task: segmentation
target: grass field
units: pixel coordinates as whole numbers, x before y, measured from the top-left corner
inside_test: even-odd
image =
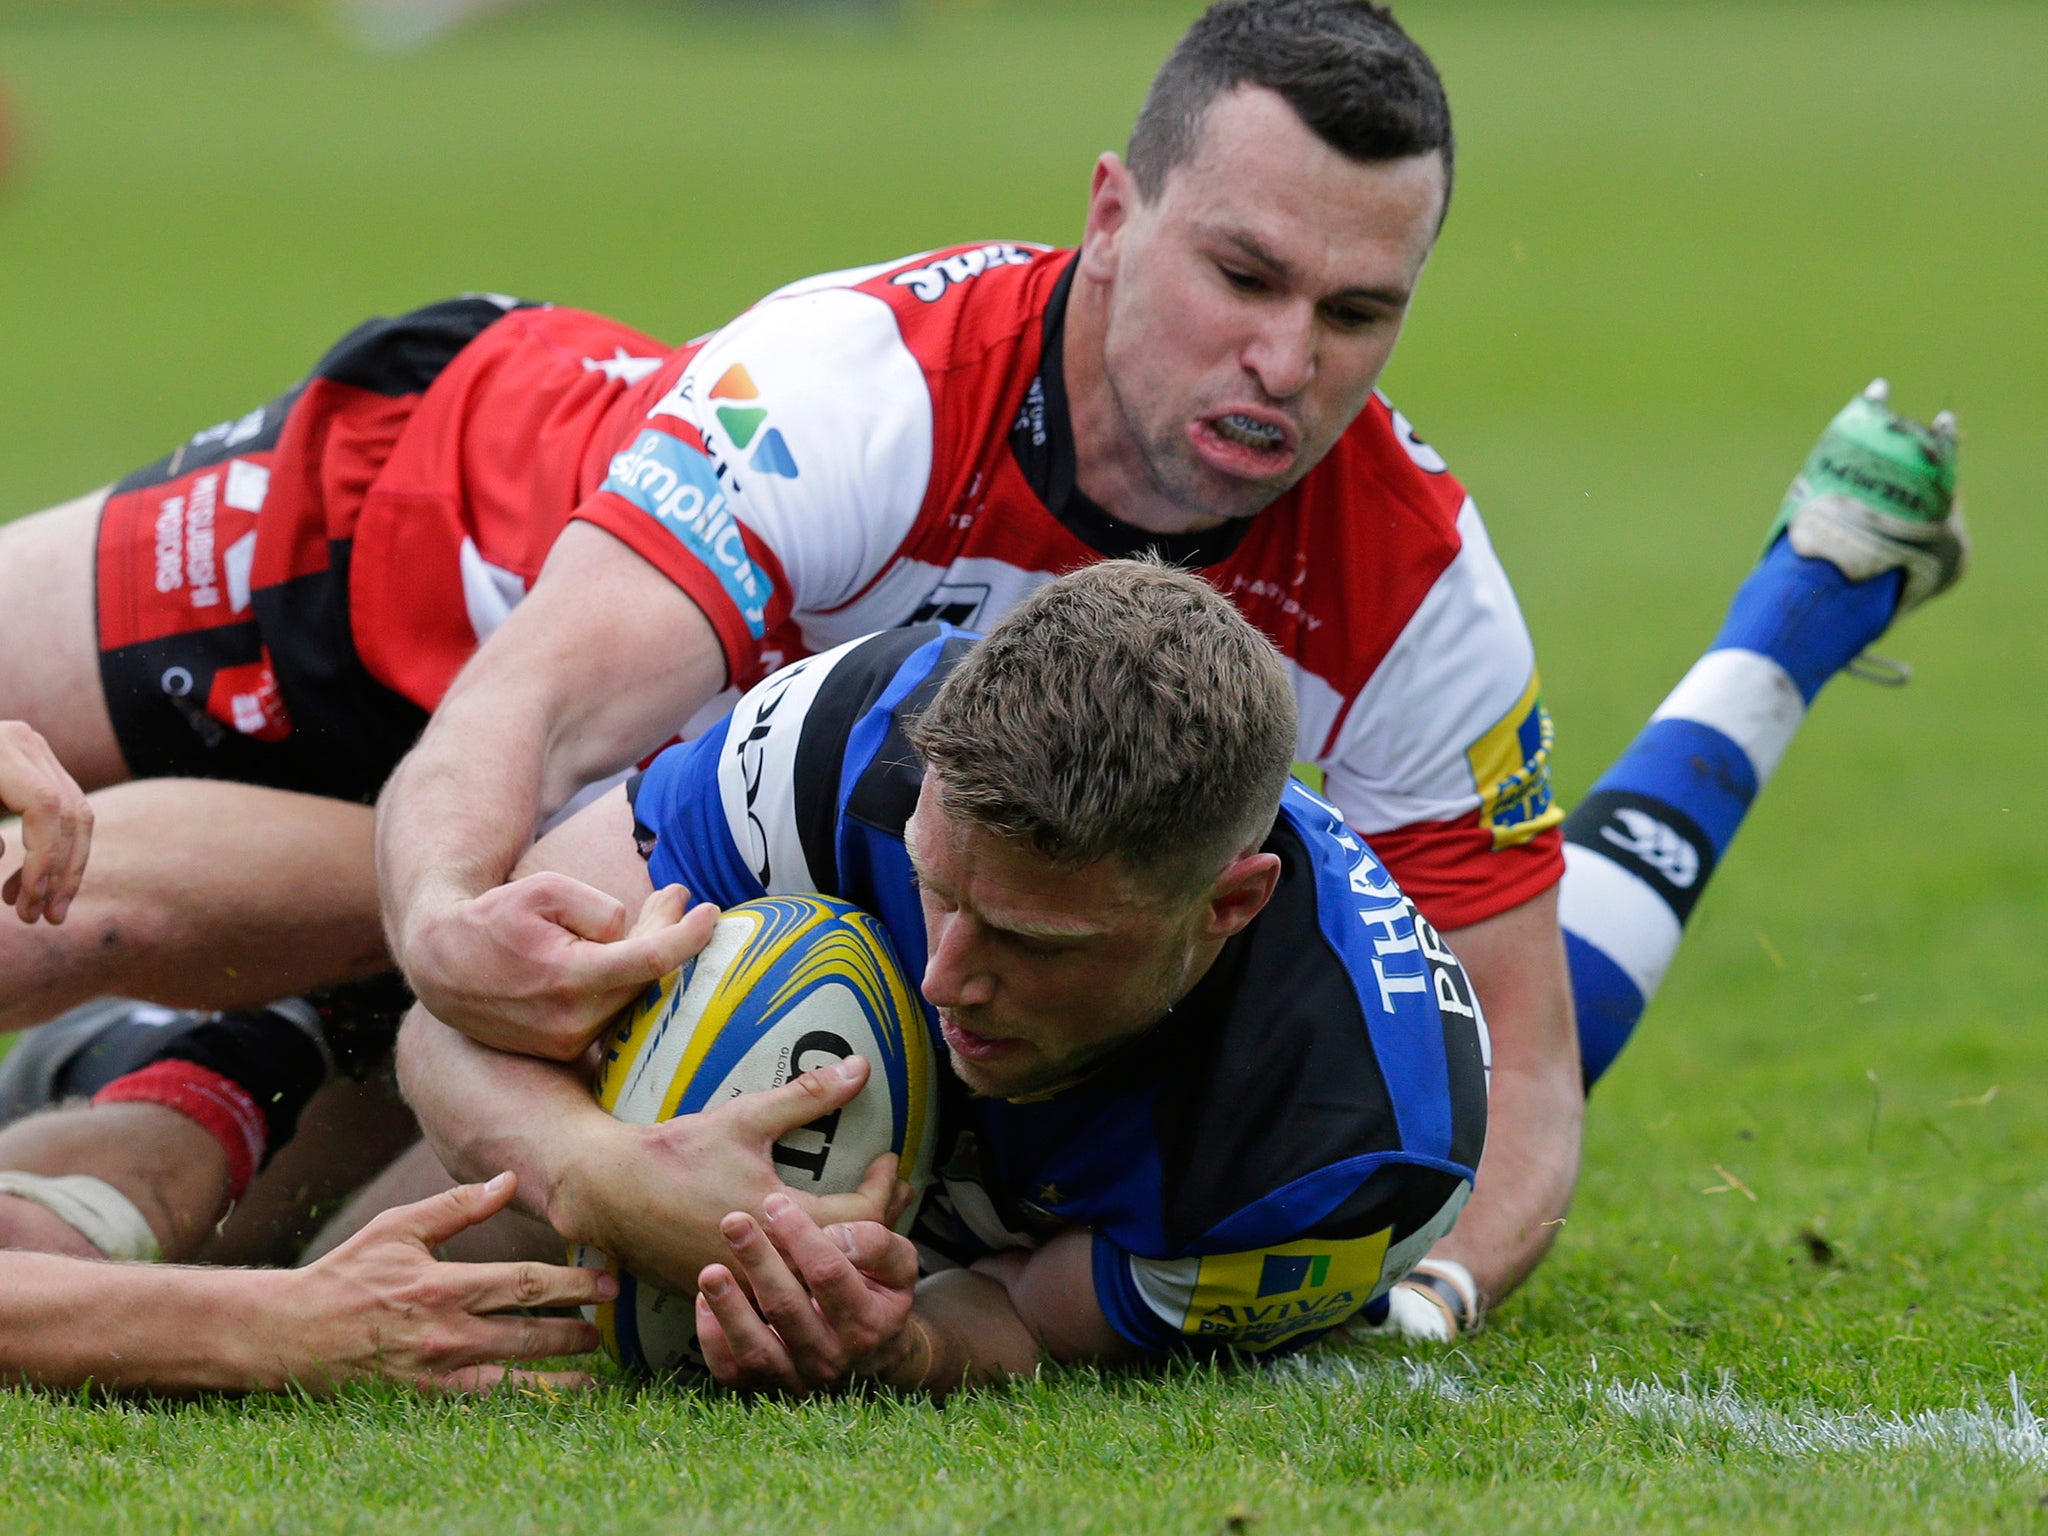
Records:
[[[1958,409],[1980,568],[1894,640],[1920,673],[1905,693],[1835,685],[1719,875],[1639,1039],[1593,1101],[1583,1190],[1553,1260],[1482,1336],[1447,1354],[1331,1349],[1273,1373],[1116,1380],[1066,1372],[938,1409],[877,1400],[760,1407],[617,1387],[578,1401],[114,1404],[0,1393],[0,1519],[9,1531],[1230,1531],[1983,1530],[2048,1526],[2048,1269],[2048,1031],[2042,1027],[2048,862],[2043,836],[2042,466],[2048,463],[2048,7],[1966,4],[1408,4],[1403,13],[1441,61],[1461,118],[1459,201],[1387,387],[1480,497],[1539,641],[1567,797],[1584,789],[1706,640],[1791,472],[1827,415],[1878,371],[1909,410]],[[355,319],[476,287],[598,307],[678,340],[794,275],[979,235],[1072,238],[1090,155],[1115,144],[1190,3],[932,8],[871,32],[595,3],[514,17],[419,58],[358,59],[288,16],[0,10],[0,73],[20,119],[21,159],[0,197],[0,516],[74,495],[277,391]]]

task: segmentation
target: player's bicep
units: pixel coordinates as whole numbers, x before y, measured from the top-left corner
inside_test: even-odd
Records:
[[[976,1262],[975,1271],[1001,1283],[1019,1319],[1045,1356],[1062,1363],[1104,1362],[1135,1357],[1142,1351],[1112,1324],[1096,1291],[1095,1235],[1083,1228],[1060,1235],[1036,1250],[1008,1250]]]
[[[717,636],[697,603],[627,545],[596,527],[576,522],[562,531],[531,591],[475,656],[450,690],[449,705],[481,702],[493,713],[524,712],[545,738],[547,803],[558,803],[583,786],[628,766],[669,738],[724,685],[725,661]]]

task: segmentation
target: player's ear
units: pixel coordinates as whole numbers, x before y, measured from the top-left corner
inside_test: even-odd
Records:
[[[1118,242],[1138,191],[1128,168],[1117,154],[1106,152],[1099,158],[1094,169],[1080,259],[1083,273],[1093,281],[1107,281],[1113,276]]]
[[[1270,901],[1278,882],[1282,863],[1275,853],[1252,850],[1239,855],[1217,876],[1205,898],[1205,933],[1211,939],[1227,939],[1242,931]]]

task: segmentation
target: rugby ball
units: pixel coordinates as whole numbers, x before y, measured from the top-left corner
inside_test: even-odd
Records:
[[[777,1142],[771,1155],[785,1184],[817,1195],[852,1192],[874,1158],[892,1150],[902,1159],[902,1176],[920,1193],[930,1179],[936,1128],[932,1049],[917,991],[902,970],[884,929],[873,917],[848,903],[817,896],[772,896],[730,908],[718,922],[706,947],[691,963],[654,985],[621,1017],[608,1037],[595,1089],[599,1103],[622,1121],[651,1124],[713,1108],[741,1094],[778,1087],[803,1072],[858,1053],[871,1063],[870,1079],[851,1104]],[[703,1369],[695,1334],[693,1300],[644,1285],[594,1249],[579,1248],[574,1262],[610,1269],[622,1285],[616,1301],[588,1310],[613,1358],[630,1370],[658,1373]]]

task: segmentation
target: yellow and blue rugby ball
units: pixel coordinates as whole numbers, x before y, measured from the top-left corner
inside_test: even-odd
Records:
[[[918,993],[904,973],[884,929],[872,916],[848,903],[818,896],[774,896],[731,907],[718,922],[706,947],[692,962],[653,986],[612,1028],[595,1089],[599,1103],[621,1120],[646,1125],[715,1107],[740,1094],[774,1088],[837,1057],[864,1055],[873,1070],[862,1092],[845,1108],[785,1137],[771,1151],[784,1183],[815,1195],[852,1192],[874,1158],[892,1150],[902,1159],[902,1176],[921,1192],[930,1179],[936,1128],[932,1050]],[[702,1368],[691,1300],[643,1285],[594,1250],[579,1249],[574,1260],[612,1269],[622,1282],[618,1299],[591,1311],[609,1353],[626,1368],[657,1373]]]

